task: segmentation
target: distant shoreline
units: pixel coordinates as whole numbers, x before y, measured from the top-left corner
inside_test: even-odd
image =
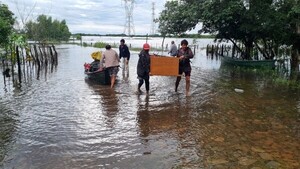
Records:
[[[103,34],[105,35],[97,34],[90,34],[80,33],[76,33],[71,35],[74,37],[79,36],[103,36],[120,37],[159,37],[163,38],[163,36],[157,34],[153,35],[147,35],[149,34],[143,35],[134,35],[128,36],[125,34]],[[215,38],[215,35],[208,35],[192,34],[183,34],[185,35],[177,36],[164,36],[167,38],[213,38],[211,39]]]

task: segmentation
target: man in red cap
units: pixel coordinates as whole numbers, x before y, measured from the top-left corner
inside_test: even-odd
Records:
[[[150,75],[149,77],[150,69],[150,54],[149,56],[150,45],[147,43],[146,42],[143,46],[143,50],[141,52],[140,51],[139,58],[137,66],[137,73],[139,81],[138,88],[138,92],[140,93],[142,92],[141,89],[140,89],[144,82],[145,81],[146,94],[149,94],[149,81]]]

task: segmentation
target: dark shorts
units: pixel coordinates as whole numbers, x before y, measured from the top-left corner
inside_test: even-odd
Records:
[[[116,67],[108,67],[107,69],[110,76],[115,75],[116,76],[119,70],[119,66],[114,66]]]
[[[185,75],[186,76],[191,76],[191,67],[184,67],[180,66],[179,69],[179,75],[182,75],[183,71]]]

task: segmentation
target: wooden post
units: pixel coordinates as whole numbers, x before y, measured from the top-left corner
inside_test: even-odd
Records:
[[[51,64],[53,65],[55,62],[54,56],[52,50],[51,46],[49,46],[49,48],[51,59]]]
[[[44,63],[44,58],[43,53],[41,49],[41,46],[39,44],[39,49],[40,57],[40,61],[43,66]]]
[[[45,58],[45,64],[48,65],[48,60],[47,47],[45,44],[43,47],[43,51]]]
[[[35,55],[38,66],[39,68],[40,66],[40,60],[38,54],[37,47],[35,43],[34,47]]]
[[[232,58],[236,57],[235,56],[235,45],[233,45],[232,50]]]
[[[36,59],[34,55],[32,50],[34,49],[30,46],[29,49],[30,56],[32,57],[33,61],[33,63],[36,62]]]
[[[41,49],[41,51],[44,57],[44,62],[47,67],[48,64],[48,58],[46,50],[46,44],[44,44]]]
[[[206,56],[208,56],[209,50],[209,44],[207,44],[206,51]]]
[[[22,79],[21,72],[21,68],[20,59],[19,52],[19,48],[20,47],[16,46],[16,53],[17,57],[18,71],[19,83],[21,83],[21,77]]]
[[[52,43],[52,46],[54,53],[55,65],[59,64],[58,63],[58,55],[54,45]]]
[[[11,69],[12,77],[12,81],[14,81],[15,76],[14,75],[14,71],[15,73],[14,68],[14,62],[13,58],[15,57],[11,57],[10,59],[11,63]],[[10,45],[11,56],[14,56],[15,55],[14,51],[15,47],[14,43],[11,47]]]
[[[221,50],[221,56],[223,56],[224,50],[224,45],[222,45]]]

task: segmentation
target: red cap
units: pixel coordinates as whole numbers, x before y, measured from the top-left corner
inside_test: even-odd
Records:
[[[146,50],[150,50],[150,45],[147,43],[146,42],[143,46],[143,49]]]

